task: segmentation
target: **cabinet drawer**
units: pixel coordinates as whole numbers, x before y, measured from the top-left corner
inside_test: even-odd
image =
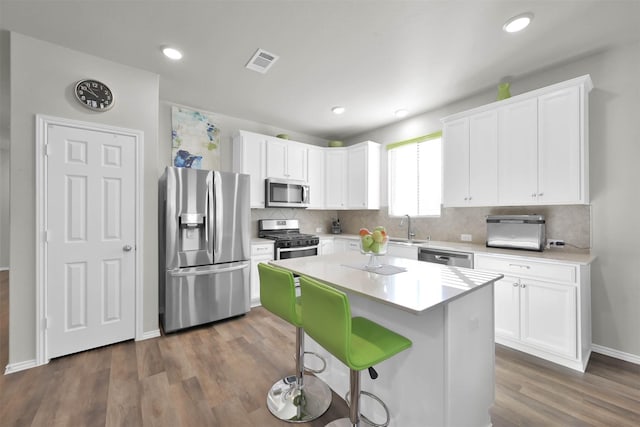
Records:
[[[251,246],[251,256],[269,255],[273,256],[274,252],[274,248],[273,244],[256,244]]]
[[[485,255],[476,254],[475,259],[475,269],[496,271],[501,273],[519,277],[528,277],[558,282],[575,283],[577,279],[576,266],[572,265],[549,263],[527,259]]]

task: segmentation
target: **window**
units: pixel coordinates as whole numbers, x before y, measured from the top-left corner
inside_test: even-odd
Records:
[[[439,216],[441,205],[441,192],[442,148],[441,131],[433,134],[387,146],[388,152],[388,199],[390,216],[401,216],[407,214],[413,216]]]

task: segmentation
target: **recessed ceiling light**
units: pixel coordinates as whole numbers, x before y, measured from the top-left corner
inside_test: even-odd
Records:
[[[528,12],[528,13],[521,14],[511,18],[503,25],[503,29],[505,32],[512,33],[518,32],[524,30],[531,22],[533,18],[533,14]]]
[[[331,110],[334,114],[338,115],[343,114],[346,110],[346,108],[342,106],[336,106],[331,109]]]
[[[180,60],[183,56],[181,52],[178,50],[174,48],[168,47],[164,47],[162,50],[163,54],[167,57],[173,60]]]
[[[403,118],[407,116],[408,114],[408,110],[404,109],[398,109],[400,110],[396,110],[395,113],[396,117],[401,118]]]

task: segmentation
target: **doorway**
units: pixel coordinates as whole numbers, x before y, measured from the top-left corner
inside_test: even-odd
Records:
[[[134,338],[141,337],[142,306],[141,301],[141,241],[142,193],[140,183],[142,172],[142,132],[96,124],[42,116],[37,116],[37,208],[39,221],[38,280],[37,364],[47,363],[49,359]]]

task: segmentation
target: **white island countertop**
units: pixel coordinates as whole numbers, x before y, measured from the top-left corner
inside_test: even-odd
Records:
[[[356,265],[364,266],[368,262],[369,256],[354,252],[347,252],[320,256],[295,258],[270,262],[271,264],[285,268],[297,274],[311,277],[342,290],[356,293],[368,298],[393,306],[412,313],[419,314],[451,301],[477,289],[490,284],[503,277],[501,274],[484,272],[466,268],[450,267],[438,264],[387,256],[381,257],[381,263],[407,269],[405,271],[389,275],[377,274],[374,269],[367,271],[352,267]]]

